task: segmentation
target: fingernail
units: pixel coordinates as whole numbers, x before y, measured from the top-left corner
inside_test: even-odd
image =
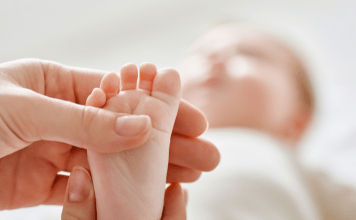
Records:
[[[92,181],[87,171],[83,170],[85,168],[81,168],[75,167],[71,173],[69,180],[69,198],[68,198],[70,202],[77,203],[85,201],[90,195],[91,185],[91,181]]]
[[[126,116],[118,117],[115,124],[115,130],[117,134],[124,136],[134,136],[139,134],[148,129],[150,120],[149,116],[143,115],[134,115],[132,116]]]

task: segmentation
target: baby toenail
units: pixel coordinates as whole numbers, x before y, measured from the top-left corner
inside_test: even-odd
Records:
[[[131,116],[125,116],[119,117],[116,119],[115,128],[116,133],[123,136],[134,136],[139,134],[149,129],[149,123],[150,119],[149,116],[143,115],[133,115]]]

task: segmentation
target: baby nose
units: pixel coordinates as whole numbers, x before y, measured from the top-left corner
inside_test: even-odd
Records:
[[[217,62],[215,63],[210,66],[209,75],[211,75],[213,77],[221,76],[225,73],[225,69],[224,64],[220,62]]]
[[[225,63],[222,57],[219,57],[215,55],[211,55],[209,60],[208,75],[210,77],[223,77],[226,73],[225,67]]]

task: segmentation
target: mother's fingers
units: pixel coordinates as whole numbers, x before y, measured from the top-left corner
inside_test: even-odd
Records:
[[[185,208],[186,203],[185,201],[186,199],[184,195],[183,191],[180,185],[176,183],[172,184],[167,188],[165,193],[164,208],[162,215],[162,220],[185,220],[186,218],[186,206]]]
[[[65,201],[65,195],[68,183],[69,176],[59,175],[57,175],[55,180],[52,186],[51,191],[49,197],[41,204],[46,205],[63,205],[64,199]]]
[[[172,135],[171,139],[170,150],[169,162],[176,165],[202,171],[210,171],[214,169],[218,164],[220,160],[220,154],[218,150],[215,145],[208,141],[203,139],[197,138],[193,139],[182,136],[176,135]]]
[[[81,220],[83,219],[88,220],[96,220],[96,204],[95,199],[94,188],[91,177],[88,171],[81,167],[75,167],[72,172],[70,177],[69,182],[66,193],[61,220]]]
[[[90,170],[90,169],[87,157],[87,150],[81,148],[73,147],[68,158],[66,166],[63,171],[70,172],[76,166],[80,166],[88,170]]]
[[[180,102],[178,111],[176,119],[173,130],[173,133],[175,133],[189,137],[197,137],[204,133],[206,130],[208,126],[207,120],[201,111],[186,101],[182,99]]]
[[[166,181],[167,183],[180,182],[187,182],[185,183],[197,181],[201,175],[202,172],[200,171],[187,168],[174,165],[175,164],[169,164],[168,168]]]

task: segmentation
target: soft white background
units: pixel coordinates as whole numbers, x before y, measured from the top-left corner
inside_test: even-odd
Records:
[[[266,1],[250,0],[222,0],[218,1],[206,0],[173,0],[169,1],[157,0],[103,1],[79,0],[46,1],[42,0],[14,0],[10,1],[0,0],[0,63],[16,59],[30,57],[53,60],[69,65],[117,71],[125,62],[134,62],[138,64],[144,61],[155,62],[159,68],[167,66],[178,67],[179,61],[187,47],[202,30],[214,21],[229,18],[247,19],[271,28],[292,42],[305,54],[314,71],[312,76],[316,85],[318,104],[318,117],[305,143],[304,155],[307,162],[321,165],[328,166],[333,174],[356,185],[356,132],[356,1],[336,0],[270,0]],[[40,214],[29,210],[24,210],[34,215],[26,213],[26,217],[11,216],[10,212],[0,212],[0,219],[37,219]]]

